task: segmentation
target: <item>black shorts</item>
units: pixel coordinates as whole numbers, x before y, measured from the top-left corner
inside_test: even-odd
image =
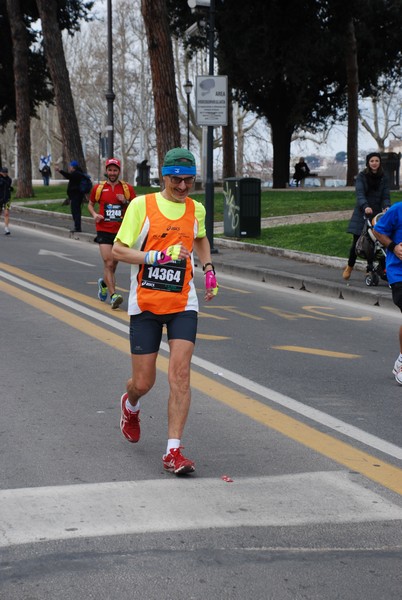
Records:
[[[198,313],[195,311],[186,311],[165,315],[158,315],[148,311],[130,317],[130,342],[131,354],[141,355],[154,353],[159,351],[162,335],[163,325],[166,325],[168,340],[181,339],[195,343],[198,319]]]
[[[393,284],[391,284],[392,298],[395,305],[398,306],[402,313],[402,282],[397,282]]]
[[[0,202],[0,214],[3,210],[10,209],[11,204],[11,200],[7,200],[6,202]]]
[[[113,245],[115,237],[118,234],[109,232],[102,231],[98,231],[96,237],[94,241],[98,243],[99,244],[104,244]]]

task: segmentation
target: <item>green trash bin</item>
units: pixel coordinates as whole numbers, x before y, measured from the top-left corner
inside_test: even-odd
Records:
[[[389,152],[391,153],[381,153],[381,158],[382,164],[384,171],[388,178],[389,184],[391,190],[399,190],[400,188],[399,174],[400,170],[400,160],[401,154],[399,153]]]
[[[226,178],[223,183],[224,205],[224,236],[240,238],[253,237],[260,237],[261,233],[261,180],[257,178]]]

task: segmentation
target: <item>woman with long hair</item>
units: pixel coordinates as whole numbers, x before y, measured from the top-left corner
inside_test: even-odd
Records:
[[[385,174],[382,166],[381,155],[377,152],[372,152],[367,155],[366,160],[366,168],[357,175],[355,187],[356,193],[356,204],[348,227],[347,232],[353,234],[353,240],[349,254],[348,263],[343,272],[343,279],[349,280],[356,261],[356,244],[362,232],[364,226],[365,218],[373,218],[378,214],[386,210],[390,207],[390,193],[388,180]],[[385,267],[385,259],[383,267]]]

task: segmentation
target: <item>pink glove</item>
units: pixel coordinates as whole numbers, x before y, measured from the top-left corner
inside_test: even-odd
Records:
[[[145,264],[152,265],[160,265],[177,260],[178,260],[180,253],[181,248],[181,244],[176,244],[168,247],[162,251],[156,251],[152,250],[146,253],[145,260]]]
[[[205,273],[205,287],[207,291],[211,291],[214,296],[217,295],[218,291],[218,286],[216,278],[215,271],[211,270]]]

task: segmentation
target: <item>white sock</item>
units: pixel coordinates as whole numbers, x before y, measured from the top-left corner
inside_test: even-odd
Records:
[[[402,362],[402,353],[400,353],[397,359],[399,362]]]
[[[138,412],[140,408],[140,404],[139,402],[134,406],[130,404],[128,397],[125,404],[127,409],[128,410],[133,413]]]
[[[168,439],[167,445],[167,449],[166,454],[169,454],[171,449],[175,449],[180,447],[180,439]]]

